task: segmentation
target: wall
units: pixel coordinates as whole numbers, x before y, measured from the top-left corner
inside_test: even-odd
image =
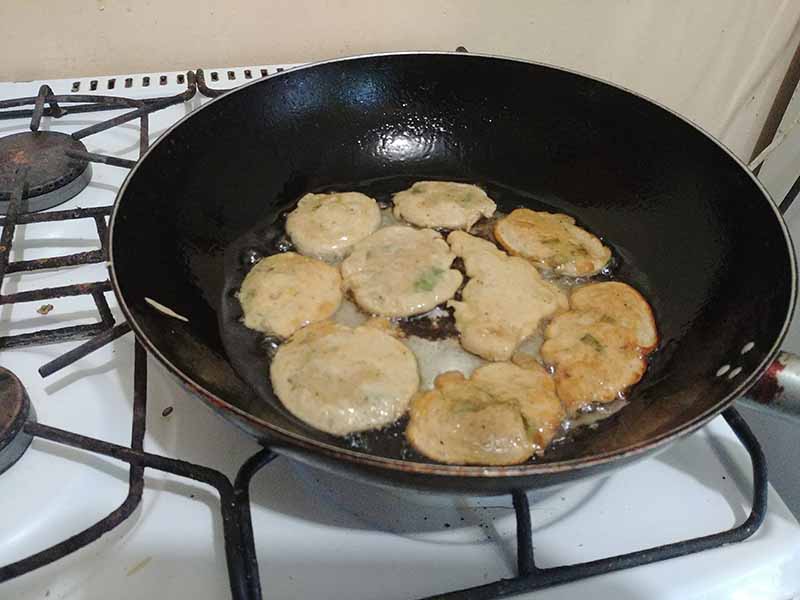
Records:
[[[517,56],[569,67],[617,82],[663,102],[701,124],[746,159],[751,155],[798,43],[800,2],[789,0],[637,0],[491,1],[468,0],[391,2],[343,0],[294,1],[148,0],[1,0],[0,5],[0,80],[15,80],[246,65],[313,60],[351,54],[389,50],[432,49],[451,50],[461,44],[473,51]]]

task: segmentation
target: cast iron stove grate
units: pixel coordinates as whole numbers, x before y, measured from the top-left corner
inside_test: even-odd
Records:
[[[175,104],[186,102],[193,97],[197,89],[194,73],[188,72],[186,91],[176,95],[143,100],[97,95],[54,95],[49,85],[42,85],[37,96],[0,101],[0,119],[30,118],[30,132],[0,138],[0,154],[4,160],[0,166],[0,205],[5,205],[5,215],[0,217],[0,289],[7,274],[107,262],[107,219],[111,214],[112,206],[45,212],[32,212],[51,207],[73,196],[83,188],[75,189],[75,182],[81,180],[83,187],[88,184],[89,162],[96,162],[127,168],[134,166],[135,161],[90,153],[79,140],[138,118],[140,125],[140,156],[147,150],[149,143],[149,114]],[[91,295],[100,317],[97,323],[65,327],[15,335],[0,336],[0,349],[93,338],[83,350],[91,350],[111,341],[129,330],[127,323],[116,325],[104,294],[111,291],[110,280],[88,282],[3,295],[0,291],[0,305],[48,300],[61,297]],[[96,250],[34,260],[10,261],[15,228],[19,225],[70,220],[94,219],[101,248]],[[120,115],[79,130],[70,135],[39,131],[42,116],[61,118],[71,114],[120,109],[131,109]],[[75,352],[66,355],[39,370],[44,376],[70,363],[86,353]],[[33,104],[33,109],[13,108]]]
[[[260,600],[262,596],[250,510],[249,487],[254,475],[277,456],[267,447],[244,462],[234,480],[211,468],[143,451],[147,404],[147,354],[142,345],[136,341],[134,359],[134,399],[130,446],[122,446],[38,423],[22,384],[12,374],[0,368],[0,399],[17,407],[10,422],[0,421],[0,456],[20,441],[25,447],[34,436],[129,463],[129,490],[123,502],[100,521],[65,540],[21,560],[0,567],[0,583],[50,564],[88,545],[124,522],[139,506],[144,488],[144,469],[151,468],[211,485],[219,493],[226,557],[231,593],[233,600]],[[593,561],[548,568],[535,566],[528,498],[523,491],[513,493],[517,541],[517,577],[430,597],[455,600],[500,598],[690,554],[744,540],[758,529],[766,516],[768,485],[766,461],[759,443],[741,416],[731,407],[722,414],[750,456],[753,473],[753,495],[751,513],[742,524],[722,532]],[[112,207],[24,214],[19,210],[26,195],[26,167],[16,170],[17,181],[9,200],[8,214],[0,219],[3,230],[0,240],[0,285],[5,274],[105,261],[107,249],[107,224]],[[31,117],[31,128],[35,131],[42,116],[58,117],[74,112],[130,108],[134,110],[72,134],[77,139],[134,119],[141,120],[140,153],[146,151],[149,139],[147,115],[172,104],[189,100],[198,88],[203,95],[216,96],[222,91],[207,87],[202,70],[187,73],[187,90],[176,96],[140,101],[98,96],[54,96],[48,86],[42,86],[38,97],[0,102],[0,108],[34,104],[34,109],[0,112],[0,116]],[[0,349],[90,338],[87,342],[40,368],[42,377],[53,373],[131,330],[127,323],[116,324],[103,294],[111,290],[108,280],[0,296],[0,304],[43,300],[70,295],[92,294],[101,318],[97,324],[75,326],[0,338]],[[30,261],[8,262],[16,224],[45,222],[81,218],[95,219],[102,250]],[[130,168],[136,162],[70,149],[73,158]],[[794,188],[780,206],[784,212],[797,195]],[[60,108],[69,101],[83,103],[69,108]]]

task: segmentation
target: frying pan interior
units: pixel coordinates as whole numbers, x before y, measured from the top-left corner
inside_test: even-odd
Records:
[[[383,435],[347,441],[316,432],[290,416],[268,390],[257,393],[232,364],[219,329],[228,318],[229,279],[243,257],[230,249],[256,233],[268,247],[283,211],[305,192],[321,190],[363,190],[385,196],[415,180],[432,178],[475,182],[485,187],[504,212],[520,206],[568,213],[614,248],[617,278],[635,285],[653,305],[662,340],[644,380],[636,387],[625,410],[552,452],[541,464],[525,466],[529,474],[603,456],[617,456],[692,429],[723,408],[760,373],[783,334],[794,300],[794,265],[785,228],[769,200],[748,172],[712,139],[674,114],[624,90],[569,72],[530,63],[475,55],[410,54],[365,57],[319,64],[258,81],[221,98],[188,117],[157,143],[130,175],[119,197],[112,225],[113,281],[137,334],[173,372],[219,410],[259,437],[287,439],[308,449],[342,447],[345,461],[360,455],[405,462],[426,459],[406,454],[397,436]],[[165,316],[144,302],[149,296],[189,319],[188,324]],[[254,351],[245,338],[227,344]],[[262,377],[267,378],[263,362],[254,362]]]

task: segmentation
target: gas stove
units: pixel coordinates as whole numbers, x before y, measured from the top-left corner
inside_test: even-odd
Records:
[[[0,598],[257,598],[258,583],[268,598],[419,598],[487,584],[463,598],[486,598],[561,582],[528,595],[537,598],[790,598],[800,594],[800,526],[764,477],[755,440],[734,413],[725,413],[744,445],[723,416],[654,457],[601,479],[507,498],[451,498],[373,487],[341,479],[271,454],[193,399],[135,343],[110,291],[105,263],[106,220],[117,190],[139,153],[169,126],[223,89],[292,65],[278,65],[172,73],[0,84],[0,107],[18,112],[0,123],[0,212],[8,211],[1,245],[11,246],[0,290],[0,364],[15,376],[0,373],[0,401],[18,409],[6,422],[0,417],[0,435],[17,425],[24,430],[0,454],[0,523]],[[9,107],[3,100],[38,97],[38,101]],[[31,157],[54,154],[38,166]],[[29,178],[26,186],[16,185],[22,173]],[[733,529],[719,538],[696,539]],[[679,557],[638,566],[670,555]]]

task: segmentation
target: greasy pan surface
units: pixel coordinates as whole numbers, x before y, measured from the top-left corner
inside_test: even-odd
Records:
[[[174,374],[226,418],[284,452],[323,467],[380,482],[453,492],[490,493],[556,484],[619,466],[699,427],[725,407],[758,377],[774,354],[785,331],[795,299],[795,267],[787,230],[768,197],[747,170],[713,139],[679,117],[645,99],[605,83],[551,67],[487,56],[454,54],[401,54],[363,57],[319,64],[257,81],[220,98],[189,116],[160,139],[130,174],[119,195],[111,226],[112,278],[119,300],[137,335]],[[520,206],[566,212],[613,247],[617,278],[634,284],[652,303],[662,339],[645,377],[630,396],[630,405],[592,431],[584,431],[537,463],[503,468],[459,467],[436,464],[405,451],[397,437],[372,435],[358,445],[315,431],[288,414],[265,386],[257,393],[229,358],[219,327],[236,317],[228,300],[244,241],[256,234],[266,249],[282,212],[303,193],[327,189],[359,189],[381,194],[401,189],[408,181],[435,178],[470,181],[484,185],[504,212]],[[144,302],[150,297],[190,319],[188,324],[162,315]],[[256,352],[249,337],[225,333],[228,348]]]

